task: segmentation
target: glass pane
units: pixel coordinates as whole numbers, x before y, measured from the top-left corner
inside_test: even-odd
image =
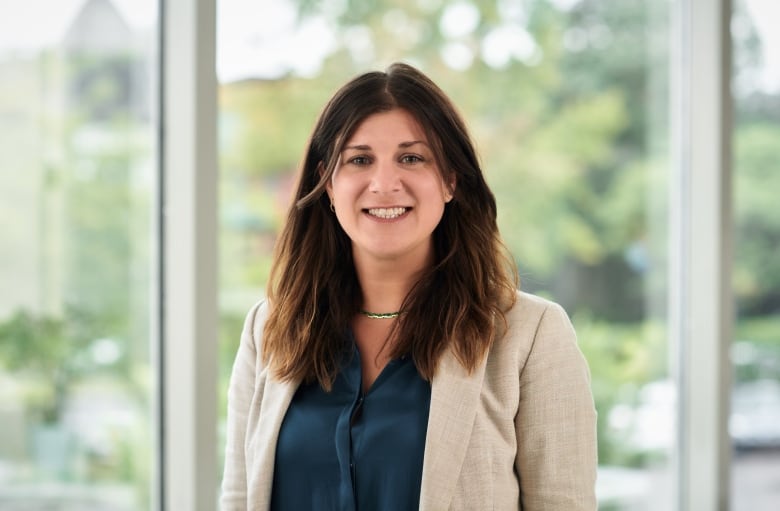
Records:
[[[780,17],[780,4],[771,0],[739,0],[734,3],[732,27],[734,64],[735,125],[733,134],[734,146],[734,214],[735,236],[734,285],[737,318],[732,352],[733,374],[732,406],[729,427],[734,449],[732,464],[732,509],[739,511],[775,510],[780,500],[780,256],[780,219],[776,198],[780,185],[780,60],[780,35],[775,24]]]
[[[69,510],[103,509],[136,511],[151,508],[154,427],[152,402],[156,384],[150,361],[154,315],[149,299],[155,295],[156,211],[157,177],[155,111],[157,4],[154,0],[35,0],[0,4],[0,230],[0,283],[0,450],[0,509]]]
[[[220,237],[221,375],[220,396],[224,397],[244,313],[263,295],[273,243],[290,196],[295,170],[317,114],[333,91],[354,74],[402,59],[417,65],[433,77],[460,107],[472,130],[499,207],[501,230],[520,267],[523,290],[548,296],[564,305],[574,320],[582,348],[590,363],[599,416],[600,468],[598,491],[604,509],[674,509],[672,464],[676,427],[676,386],[670,379],[666,305],[668,134],[669,2],[627,2],[620,0],[439,1],[311,2],[306,1],[264,2],[221,0],[219,6],[221,225]]]

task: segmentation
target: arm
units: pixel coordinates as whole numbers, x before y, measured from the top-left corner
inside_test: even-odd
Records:
[[[265,302],[261,302],[252,308],[246,318],[238,350],[232,371],[229,385],[225,459],[220,506],[221,511],[247,511],[247,486],[245,452],[245,441],[249,409],[254,396],[258,356],[255,335],[255,325],[259,310]]]
[[[560,306],[551,303],[545,310],[540,319],[531,349],[524,364],[521,363],[519,408],[515,421],[518,448],[515,465],[520,481],[522,509],[526,511],[589,511],[597,509],[595,486],[597,463],[596,434],[596,414],[590,387],[590,378],[587,364],[578,347],[574,330],[566,314]]]

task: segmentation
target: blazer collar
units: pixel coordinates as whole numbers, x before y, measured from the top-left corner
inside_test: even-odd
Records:
[[[470,374],[459,362],[452,351],[448,349],[442,357],[432,382],[431,400],[423,465],[420,507],[421,511],[448,509],[457,483],[472,431],[484,377],[487,360],[486,355],[477,367]]]

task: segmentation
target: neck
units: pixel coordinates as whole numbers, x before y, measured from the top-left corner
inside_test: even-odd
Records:
[[[356,258],[355,263],[356,270],[363,297],[362,309],[374,313],[392,313],[400,310],[403,302],[411,289],[420,277],[424,267],[411,267],[400,264],[396,261],[374,261],[370,262],[360,261]]]

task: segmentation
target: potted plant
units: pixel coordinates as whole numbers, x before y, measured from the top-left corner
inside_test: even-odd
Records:
[[[12,374],[22,384],[23,394],[32,441],[31,448],[37,466],[47,472],[60,476],[66,474],[70,451],[72,447],[72,435],[62,424],[61,419],[71,385],[77,374],[74,353],[78,353],[80,347],[68,333],[67,325],[62,319],[43,316],[36,316],[20,309],[0,326],[0,367]]]

